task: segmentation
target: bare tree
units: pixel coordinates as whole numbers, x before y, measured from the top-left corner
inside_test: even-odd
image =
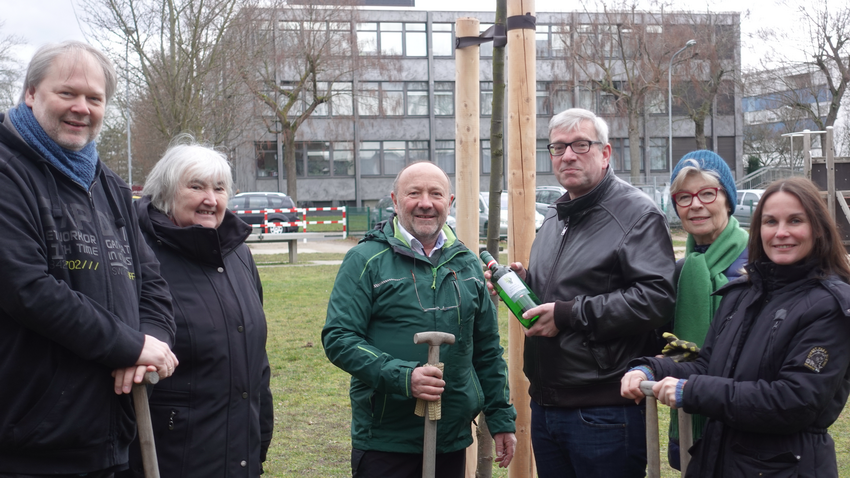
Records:
[[[239,126],[246,122],[237,116],[239,78],[227,70],[228,60],[239,52],[225,49],[225,36],[242,0],[81,0],[91,35],[113,59],[132,86],[134,97],[118,97],[122,107],[132,103],[136,126],[152,128],[160,137],[144,144],[157,144],[157,150],[149,153],[156,158],[171,138],[180,133],[190,133],[199,139],[217,146],[237,135]],[[130,59],[125,58],[125,49],[129,50]],[[122,68],[129,63],[129,69]]]
[[[706,120],[715,108],[715,101],[718,97],[733,98],[737,74],[735,57],[737,47],[740,43],[740,32],[737,24],[724,23],[720,15],[709,13],[695,14],[677,14],[686,20],[673,27],[670,36],[677,45],[684,45],[690,38],[697,41],[690,58],[686,57],[674,70],[678,81],[674,82],[673,91],[674,103],[683,109],[686,114],[694,123],[694,135],[698,149],[708,149],[705,134]]]
[[[744,157],[757,156],[761,165],[794,169],[802,168],[803,157],[802,152],[803,143],[801,137],[793,138],[782,135],[801,131],[805,128],[806,118],[802,112],[789,108],[781,108],[753,118],[744,128]]]
[[[841,103],[850,82],[850,4],[819,0],[801,3],[782,0],[785,6],[796,13],[800,29],[765,29],[759,32],[759,38],[765,45],[777,45],[764,62],[774,74],[774,79],[785,87],[783,103],[804,113],[821,130],[835,123]]]
[[[17,103],[20,92],[21,85],[19,83],[22,77],[22,66],[12,51],[14,47],[21,43],[21,39],[11,35],[2,35],[0,38],[0,111],[6,111]],[[6,22],[0,21],[0,31]]]
[[[378,68],[378,63],[370,61],[369,55],[359,54],[354,32],[357,19],[356,1],[345,0],[338,2],[318,2],[301,5],[292,5],[279,0],[266,7],[247,7],[242,9],[232,38],[242,55],[235,63],[246,88],[268,114],[259,114],[268,132],[281,135],[287,192],[297,203],[296,158],[296,134],[305,121],[319,109],[335,108],[335,116],[352,114],[352,84],[355,73],[369,63],[370,68]],[[375,46],[363,44],[359,47]]]
[[[610,6],[602,4],[599,13],[585,13],[585,17],[576,27],[575,35],[564,46],[570,57],[584,77],[585,88],[604,93],[598,110],[603,114],[624,113],[628,119],[628,133],[630,149],[630,175],[633,183],[640,182],[640,132],[641,118],[645,107],[656,107],[663,92],[662,83],[666,78],[666,65],[672,52],[663,15],[659,13],[639,12],[630,8],[624,1]]]

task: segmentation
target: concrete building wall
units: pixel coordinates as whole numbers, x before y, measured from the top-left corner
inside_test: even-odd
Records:
[[[398,142],[406,142],[408,149],[426,144],[430,160],[438,162],[445,157],[447,141],[453,141],[455,134],[454,117],[434,114],[435,99],[441,82],[455,83],[455,61],[453,57],[435,56],[432,40],[435,24],[453,24],[457,18],[468,16],[479,18],[483,25],[493,21],[493,12],[442,12],[362,10],[360,22],[425,23],[430,30],[426,32],[429,41],[428,55],[424,57],[395,57],[385,59],[393,64],[385,70],[358,71],[353,80],[354,92],[363,82],[394,83],[409,85],[413,82],[427,83],[429,114],[396,116],[313,117],[302,125],[295,138],[299,142],[377,142],[393,146]],[[309,172],[298,178],[298,201],[324,205],[369,205],[390,192],[394,172],[372,177],[366,174],[364,164],[368,159],[361,150],[359,155],[355,143],[354,158],[354,172],[350,175],[311,176]],[[236,187],[244,192],[253,190],[286,192],[285,179],[279,176],[262,176],[258,171],[255,141],[276,141],[276,137],[258,126],[255,136],[237,147],[235,157]],[[706,122],[706,135],[719,144],[722,137],[732,141],[734,171],[741,175],[741,112],[739,107],[734,115],[718,115]],[[537,82],[553,84],[581,79],[566,57],[554,58],[548,57],[537,60]],[[666,142],[668,131],[668,114],[645,114],[641,130],[644,137],[644,151],[649,151],[651,137]],[[537,25],[577,24],[588,20],[592,14],[548,13],[537,14]],[[610,125],[610,137],[621,145],[614,153],[623,152],[628,125],[624,116],[602,116]],[[673,124],[674,145],[693,138],[693,122],[685,117],[676,115]],[[548,136],[548,122],[553,113],[545,113],[537,116],[537,137],[544,145]],[[484,82],[492,81],[492,66],[489,56],[480,60],[480,80]],[[645,176],[648,182],[669,180],[669,169],[652,170]],[[555,178],[549,171],[537,170],[538,185],[558,185]],[[489,140],[490,117],[483,114],[480,120],[480,140]],[[729,14],[724,21],[734,24],[739,22],[738,14]],[[488,189],[489,175],[481,174],[482,189]],[[573,104],[578,104],[578,89],[574,86]],[[618,174],[628,178],[628,172],[615,168]]]

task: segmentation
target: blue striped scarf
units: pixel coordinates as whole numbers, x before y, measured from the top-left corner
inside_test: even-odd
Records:
[[[35,117],[31,108],[26,103],[22,103],[8,111],[9,118],[17,131],[27,144],[41,154],[45,159],[75,182],[88,189],[94,180],[98,158],[95,141],[91,142],[79,151],[74,151],[63,148],[48,136]]]

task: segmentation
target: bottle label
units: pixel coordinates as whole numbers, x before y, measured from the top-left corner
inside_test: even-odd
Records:
[[[512,298],[522,294],[527,290],[515,272],[512,271],[502,276],[497,282],[498,284],[507,295]]]

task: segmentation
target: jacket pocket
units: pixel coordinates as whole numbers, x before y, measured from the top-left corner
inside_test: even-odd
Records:
[[[39,443],[39,426],[47,431],[50,427],[51,411],[53,416],[66,394],[65,391],[67,380],[70,374],[64,372],[60,364],[47,388],[41,396],[24,416],[14,425],[14,443],[16,447],[24,447],[29,444]]]
[[[799,476],[798,469],[799,457],[790,451],[762,450],[755,450],[747,448],[739,443],[732,444],[730,455],[725,461],[730,472],[723,475],[732,478],[742,478],[754,476],[776,478],[795,478]]]
[[[191,446],[192,436],[192,425],[189,403],[190,393],[170,390],[156,390],[151,395],[150,410],[155,442],[160,470],[171,470],[175,476],[182,476],[185,465],[187,447]]]

